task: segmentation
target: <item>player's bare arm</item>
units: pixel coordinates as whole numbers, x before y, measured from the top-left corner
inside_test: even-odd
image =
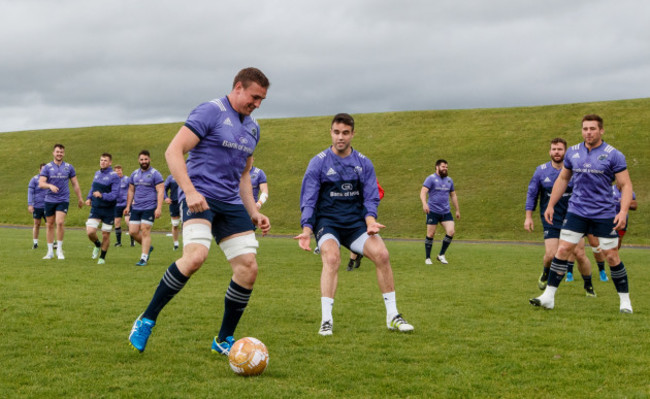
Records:
[[[422,205],[423,213],[428,214],[430,210],[429,211],[428,202],[428,195],[429,189],[425,187],[422,187],[420,194],[420,198]]]
[[[615,216],[614,223],[614,228],[618,230],[622,229],[626,226],[628,213],[633,197],[633,190],[631,181],[628,170],[625,170],[616,174],[616,183],[620,186],[621,198],[620,204],[621,208],[620,212]]]
[[[199,143],[199,138],[187,127],[183,126],[172,140],[169,145],[165,153],[165,157],[170,171],[179,186],[185,194],[185,199],[188,207],[191,212],[201,212],[208,209],[208,204],[204,197],[196,190],[189,177],[184,156]]]
[[[532,210],[526,210],[526,213],[524,225],[524,229],[529,232],[532,232],[534,229],[534,224],[532,216]]]
[[[164,197],[164,183],[160,183],[155,186],[157,193],[157,206],[154,213],[154,216],[156,219],[160,218],[162,211],[162,205],[164,201],[163,199]]]
[[[298,241],[299,247],[304,250],[307,251],[311,251],[310,245],[311,239],[312,230],[309,226],[304,226],[303,229],[302,233],[294,237],[293,238]]]

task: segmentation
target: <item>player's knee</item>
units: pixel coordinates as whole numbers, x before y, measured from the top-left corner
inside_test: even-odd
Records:
[[[247,234],[238,236],[219,242],[219,245],[225,255],[227,260],[232,260],[242,255],[251,254],[255,255],[257,253],[257,249],[259,245],[254,233],[252,232]]]
[[[237,280],[243,282],[247,285],[252,285],[255,281],[257,277],[258,271],[258,265],[254,254],[248,254],[241,256],[236,259],[236,265],[233,264],[234,274],[237,278]]]
[[[327,253],[321,253],[321,257],[323,261],[323,267],[331,271],[335,271],[339,269],[341,259],[339,251],[331,251]]]

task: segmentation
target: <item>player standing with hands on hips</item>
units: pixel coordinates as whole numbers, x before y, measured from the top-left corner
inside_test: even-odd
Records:
[[[546,289],[541,296],[528,300],[533,305],[553,310],[555,294],[561,281],[567,270],[567,260],[585,234],[592,234],[596,237],[610,267],[611,277],[619,296],[621,313],[632,313],[627,272],[618,252],[618,230],[625,226],[633,192],[624,154],[602,140],[604,132],[602,117],[594,114],[583,116],[582,123],[582,134],[584,141],[568,149],[564,161],[564,166],[554,185],[549,202],[544,215],[547,222],[552,225],[555,206],[565,191],[573,175],[574,177],[573,193],[570,199],[565,221],[560,234],[560,240],[557,252],[552,261]],[[621,208],[619,214],[615,213],[616,206],[612,197],[611,184],[614,179],[621,187]]]
[[[265,235],[271,227],[269,219],[260,213],[253,198],[250,171],[253,161],[253,153],[260,139],[260,126],[250,115],[266,97],[269,81],[261,71],[255,68],[245,68],[238,73],[234,80],[232,90],[227,96],[201,104],[191,112],[187,120],[170,144],[165,154],[168,165],[181,190],[179,197],[183,219],[183,242],[182,257],[171,264],[159,284],[148,307],[135,321],[129,339],[131,345],[140,352],[144,350],[159,313],[168,302],[182,289],[193,274],[200,269],[207,258],[213,237],[224,253],[232,269],[232,278],[225,295],[225,308],[220,331],[212,342],[212,351],[227,356],[234,341],[234,332],[251,296],[258,269],[256,258],[258,244],[254,231],[256,224]],[[187,162],[183,156],[189,152]]]

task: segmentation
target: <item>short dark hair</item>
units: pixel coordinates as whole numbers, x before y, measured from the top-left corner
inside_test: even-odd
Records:
[[[110,159],[111,161],[112,159],[112,155],[109,153],[105,153],[107,152],[103,153],[102,153],[101,157],[105,157]]]
[[[116,165],[112,168],[115,169],[122,169],[122,166],[118,164],[119,165]]]
[[[436,168],[437,167],[441,164],[443,163],[448,164],[448,162],[446,160],[442,159],[438,159],[435,164]]]
[[[334,116],[331,123],[331,127],[334,123],[342,123],[351,127],[353,132],[354,130],[355,122],[353,117],[350,115],[346,113],[339,113]]]
[[[550,142],[551,145],[560,143],[563,144],[565,149],[567,148],[567,141],[560,137],[557,137],[553,139]]]
[[[589,121],[596,121],[598,122],[598,126],[601,130],[603,127],[603,118],[596,114],[588,114],[583,117],[582,122]]]
[[[39,171],[42,167],[46,166],[46,163],[41,163],[39,166]]]
[[[150,152],[147,150],[143,149],[143,151],[142,149],[138,155],[139,156],[144,155],[148,157],[150,157]]]
[[[64,150],[65,148],[66,147],[62,144],[57,143],[57,144],[54,145],[53,150],[57,148],[60,148]]]
[[[245,88],[249,87],[251,83],[255,83],[259,84],[263,88],[267,88],[271,85],[268,79],[261,70],[253,67],[249,67],[243,69],[238,72],[233,81],[233,89],[239,81],[241,82],[243,87]]]

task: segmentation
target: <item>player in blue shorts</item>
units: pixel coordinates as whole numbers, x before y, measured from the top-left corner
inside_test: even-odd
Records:
[[[129,218],[129,214],[124,215],[124,210],[126,206],[129,186],[129,176],[123,176],[123,169],[121,165],[117,165],[113,168],[120,179],[119,194],[116,203],[114,217],[114,221],[116,240],[115,247],[121,247],[122,245],[121,241],[122,233],[121,223],[123,216],[128,227]],[[134,241],[131,237],[131,246],[134,246]]]
[[[45,219],[44,207],[47,190],[39,187],[39,179],[40,173],[45,165],[45,163],[41,163],[39,169],[39,173],[31,178],[28,187],[27,204],[28,202],[28,211],[32,214],[33,220],[33,240],[32,249],[37,249],[41,223],[41,219]]]
[[[119,195],[120,185],[120,179],[117,173],[113,171],[111,166],[112,162],[112,155],[108,153],[103,153],[100,157],[100,169],[95,173],[91,187],[86,200],[86,205],[91,207],[90,213],[86,225],[86,229],[89,240],[95,245],[92,254],[92,259],[98,259],[98,264],[105,264],[105,259],[107,251],[110,245],[110,237],[115,217],[115,206]],[[97,235],[97,229],[102,222],[102,241],[100,242]]]
[[[56,250],[58,259],[65,259],[63,249],[64,228],[65,220],[68,210],[70,196],[69,183],[72,183],[76,195],[78,200],[78,206],[81,210],[84,204],[80,187],[76,175],[76,170],[72,165],[64,161],[65,151],[64,145],[60,144],[54,144],[53,153],[54,160],[43,167],[39,177],[39,188],[48,189],[45,198],[45,214],[46,218],[48,250],[43,259],[52,259],[54,256],[54,248],[55,228],[56,226],[57,246]]]
[[[525,217],[524,228],[531,233],[535,229],[532,214],[536,207],[538,198],[539,202],[540,216],[544,234],[545,252],[543,259],[543,270],[538,282],[539,289],[544,290],[546,287],[552,259],[557,251],[562,223],[564,219],[574,183],[570,181],[566,191],[555,206],[553,223],[549,224],[544,219],[544,213],[550,197],[554,183],[561,171],[567,147],[566,141],[560,137],[551,140],[549,153],[551,160],[537,167],[529,183],[525,208]],[[578,259],[580,272],[583,279],[586,295],[590,297],[596,297],[592,283],[591,263],[585,253],[584,239],[581,239],[574,251],[569,255],[568,262],[571,268],[575,260]],[[569,281],[569,273],[567,273],[567,281]]]
[[[458,202],[453,181],[448,175],[448,163],[443,159],[438,159],[435,164],[436,172],[426,178],[421,189],[420,196],[423,209],[426,216],[426,221],[427,229],[425,241],[425,264],[433,264],[430,258],[436,227],[439,222],[445,230],[446,235],[442,241],[441,249],[436,259],[443,264],[448,264],[445,254],[452,240],[455,233],[455,224],[451,212],[449,201],[450,198],[454,206],[456,219],[460,219],[460,214]]]
[[[148,339],[160,311],[185,285],[191,276],[198,271],[207,258],[213,236],[231,265],[233,276],[225,295],[225,308],[219,333],[212,341],[212,351],[227,356],[234,341],[234,332],[249,301],[258,271],[256,256],[258,244],[254,231],[256,224],[265,235],[271,227],[268,218],[259,212],[253,199],[250,172],[253,160],[252,156],[260,138],[260,127],[251,114],[265,98],[270,83],[264,74],[256,68],[245,68],[236,75],[231,92],[226,96],[200,105],[191,112],[188,119],[167,148],[166,158],[170,171],[180,187],[179,198],[183,220],[183,256],[171,264],[159,284],[147,309],[136,319],[129,337],[130,344],[140,352],[144,351]],[[183,156],[188,153],[187,162]]]
[[[124,214],[130,214],[129,227],[129,233],[131,237],[141,245],[141,257],[135,266],[147,266],[150,254],[154,248],[151,244],[151,231],[155,220],[161,216],[164,193],[164,181],[160,172],[150,165],[151,160],[149,150],[143,150],[139,152],[138,160],[141,167],[134,171],[129,178],[129,187],[126,206],[124,210]]]
[[[180,227],[181,223],[179,202],[178,201],[178,185],[172,174],[165,179],[164,186],[164,202],[169,205],[170,216],[172,227],[173,250],[177,250],[179,247],[179,239],[178,241]]]
[[[567,213],[561,232],[558,250],[551,264],[547,287],[542,295],[529,301],[533,305],[553,310],[555,294],[567,269],[567,259],[585,234],[592,234],[597,237],[602,251],[610,267],[611,278],[619,295],[620,302],[619,309],[621,313],[632,313],[627,272],[618,252],[618,230],[624,227],[632,198],[632,186],[624,154],[602,140],[604,132],[602,117],[592,114],[582,118],[582,130],[583,142],[573,146],[567,151],[564,161],[564,166],[554,185],[550,199],[544,215],[547,222],[552,224],[554,213],[554,207],[561,198],[573,175],[574,183]],[[621,188],[621,210],[617,215],[610,184],[614,179]]]
[[[332,335],[333,323],[332,311],[338,278],[338,270],[340,266],[340,245],[344,246],[350,250],[363,255],[375,263],[379,287],[386,307],[386,324],[388,329],[405,332],[414,330],[413,326],[406,322],[397,310],[393,277],[388,250],[378,233],[384,226],[376,221],[379,199],[377,180],[372,162],[350,146],[355,133],[353,118],[348,114],[340,113],[333,118],[330,131],[332,145],[312,158],[303,177],[300,206],[302,233],[295,237],[303,250],[310,251],[311,234],[314,233],[323,264],[320,283],[322,315],[319,334],[324,336]]]

